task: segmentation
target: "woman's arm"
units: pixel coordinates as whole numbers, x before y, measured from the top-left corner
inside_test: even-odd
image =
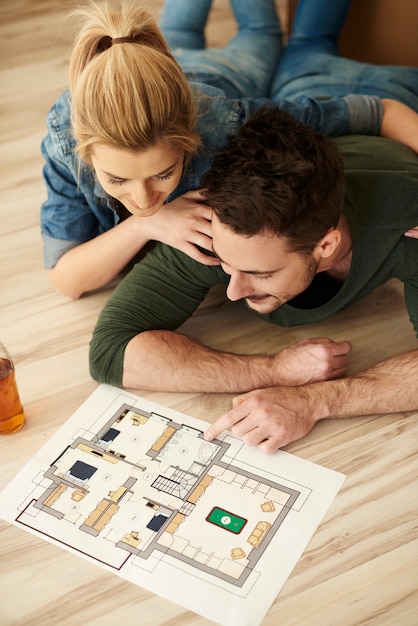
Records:
[[[197,246],[212,251],[211,226],[211,209],[200,203],[203,197],[199,191],[191,191],[163,206],[157,213],[149,217],[141,217],[131,216],[104,233],[67,251],[58,261],[53,269],[48,270],[50,281],[57,291],[75,300],[85,293],[99,288],[107,284],[116,277],[144,246],[150,240],[160,241],[180,250],[192,258],[207,265],[219,265],[219,260],[199,250]]]
[[[48,277],[55,290],[69,298],[76,299],[82,296],[86,292],[97,289],[105,285],[117,276],[147,242],[147,238],[141,235],[140,218],[132,216],[106,232],[88,241],[73,247],[62,256],[53,268],[48,270]]]
[[[393,139],[408,146],[413,150],[418,153],[418,114],[412,109],[400,102],[390,99],[382,99],[382,103],[384,110],[380,132],[381,136]]]
[[[381,129],[381,135],[398,141],[405,144],[413,150],[418,153],[418,114],[404,104],[394,100],[388,99],[382,99],[382,103],[384,107],[384,112]],[[405,232],[405,236],[418,239],[418,226]]]

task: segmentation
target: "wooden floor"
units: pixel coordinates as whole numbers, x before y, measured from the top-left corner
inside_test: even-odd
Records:
[[[45,113],[66,84],[67,61],[73,33],[72,25],[65,21],[68,3],[61,0],[0,0],[1,165],[0,244],[0,337],[15,357],[18,381],[27,416],[26,425],[18,434],[0,437],[1,487],[5,485],[97,386],[88,373],[88,342],[97,317],[109,294],[109,289],[74,302],[54,293],[43,270],[38,208],[45,197],[39,144],[45,132]],[[323,421],[306,438],[287,447],[287,451],[348,475],[345,483],[263,623],[267,626],[338,626],[371,625],[415,626],[418,622],[418,533],[417,528],[418,414]],[[0,526],[0,625],[5,626],[105,626],[119,622],[125,626],[208,626],[208,621],[128,583],[56,547],[2,522]],[[400,285],[392,281],[358,304],[325,323],[299,329],[282,330],[255,319],[242,305],[227,303],[217,292],[186,326],[185,331],[215,347],[246,352],[273,352],[304,336],[326,336],[353,341],[352,373],[417,344],[406,314]],[[139,394],[207,421],[214,421],[230,404],[228,395],[145,393]],[[209,43],[222,45],[234,31],[227,0],[215,0],[209,31]]]

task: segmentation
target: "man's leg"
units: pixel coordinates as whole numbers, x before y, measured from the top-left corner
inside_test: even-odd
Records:
[[[221,49],[198,49],[197,42],[203,43],[203,17],[207,17],[210,2],[205,2],[205,12],[194,9],[194,17],[186,20],[181,16],[177,20],[170,17],[173,11],[178,9],[178,0],[167,0],[160,24],[174,55],[189,79],[209,84],[223,89],[228,97],[232,98],[268,96],[273,75],[281,49],[281,31],[274,0],[230,0],[238,26],[237,34],[228,45]],[[186,8],[187,3],[191,7],[197,4],[202,9],[201,0],[180,0],[183,14],[192,15]],[[183,25],[188,30],[183,39],[178,28]],[[187,44],[174,45],[183,41]]]

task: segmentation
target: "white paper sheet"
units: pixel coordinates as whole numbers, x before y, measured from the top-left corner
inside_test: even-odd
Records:
[[[107,385],[101,385],[82,405],[0,494],[0,516],[11,523],[101,566],[121,577],[224,626],[259,626],[345,480],[343,475],[281,451],[269,456],[245,446],[228,432],[210,444],[201,437],[207,423]]]

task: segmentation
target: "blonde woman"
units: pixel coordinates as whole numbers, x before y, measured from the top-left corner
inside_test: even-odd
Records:
[[[200,204],[201,196],[197,189],[208,164],[210,148],[218,145],[217,133],[209,127],[216,114],[216,103],[222,99],[267,95],[280,50],[281,36],[274,0],[262,0],[256,3],[245,0],[232,0],[239,31],[227,47],[217,50],[205,48],[204,29],[212,0],[167,0],[160,20],[168,41],[185,67],[183,72],[151,14],[136,2],[93,2],[79,11],[81,26],[70,59],[69,92],[64,93],[48,114],[48,133],[41,146],[45,158],[44,175],[48,196],[41,212],[45,264],[53,286],[60,292],[72,298],[107,284],[131,262],[148,241],[158,240],[180,249],[202,263],[217,264],[204,250],[211,250],[210,209]],[[219,120],[221,144],[241,111],[231,103],[226,120]],[[202,124],[201,117],[207,107],[212,112],[211,121]],[[192,81],[204,82],[211,87],[206,88]],[[198,154],[198,158],[190,165],[191,158]],[[204,137],[198,128],[205,128]]]
[[[162,241],[206,265],[217,265],[218,261],[211,255],[211,209],[201,204],[200,182],[214,152],[225,144],[229,134],[237,131],[246,120],[266,102],[281,46],[281,34],[273,0],[230,0],[238,25],[237,36],[222,50],[204,49],[204,27],[211,4],[209,0],[166,0],[161,18],[162,32],[152,16],[135,2],[107,2],[93,2],[80,10],[81,26],[70,60],[69,90],[58,99],[48,114],[48,133],[42,144],[45,165],[43,170],[48,196],[42,207],[41,216],[45,263],[51,281],[56,290],[73,298],[106,285],[137,259],[144,246],[151,241]],[[386,114],[380,98],[356,96],[320,102],[302,97],[294,102],[278,98],[271,105],[285,110],[317,130],[332,135],[355,133],[378,134]]]

